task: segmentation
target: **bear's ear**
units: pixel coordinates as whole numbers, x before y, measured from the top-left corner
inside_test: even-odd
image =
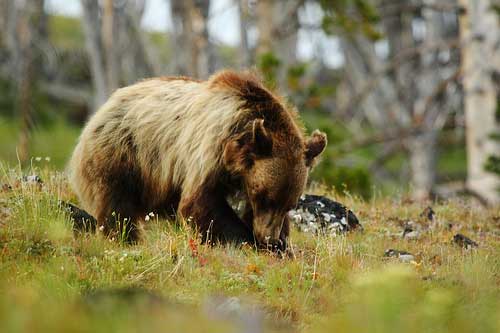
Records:
[[[320,130],[315,130],[309,139],[306,144],[305,155],[306,165],[309,167],[313,166],[316,159],[324,150],[326,146],[327,142],[327,138],[325,133],[318,131]]]
[[[252,140],[251,144],[253,153],[259,156],[263,156],[272,154],[272,139],[266,130],[264,126],[264,119],[255,119],[252,124]]]
[[[223,162],[227,170],[235,174],[239,174],[251,167],[255,159],[256,158],[269,155],[272,153],[272,141],[271,137],[264,127],[264,119],[256,119],[250,123],[251,126],[243,133],[228,142],[224,148],[223,157]]]

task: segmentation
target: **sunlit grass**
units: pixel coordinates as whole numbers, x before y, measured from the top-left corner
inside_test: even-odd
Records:
[[[344,236],[318,236],[292,232],[292,249],[296,259],[284,259],[246,247],[200,245],[191,228],[181,221],[176,223],[151,218],[145,229],[142,241],[134,246],[107,239],[98,233],[73,237],[71,222],[57,204],[59,199],[76,202],[63,173],[52,171],[49,163],[35,165],[29,172],[41,175],[44,185],[20,183],[21,171],[0,167],[0,184],[9,183],[13,189],[0,192],[0,332],[67,331],[165,331],[198,331],[215,332],[234,331],[241,323],[211,315],[209,301],[215,297],[237,297],[242,303],[258,307],[264,314],[264,324],[269,330],[317,332],[496,332],[500,329],[499,254],[500,245],[498,221],[500,214],[499,208],[485,209],[463,201],[453,201],[433,205],[437,217],[433,224],[418,216],[426,205],[405,203],[401,200],[379,197],[367,202],[352,196],[329,194],[353,208],[363,224],[365,231]],[[399,220],[411,219],[429,227],[418,240],[409,241],[401,238]],[[405,250],[414,253],[416,260],[410,264],[382,257],[386,248]],[[481,245],[477,250],[467,251],[450,242],[456,232],[467,234]]]

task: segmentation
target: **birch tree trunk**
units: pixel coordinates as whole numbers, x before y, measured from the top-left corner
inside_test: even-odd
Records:
[[[206,78],[213,70],[214,59],[208,33],[208,17],[210,5],[210,0],[171,0],[170,2],[174,28],[175,43],[174,47],[175,67],[175,74],[186,75],[203,78]]]
[[[103,5],[102,26],[102,38],[106,62],[106,72],[107,96],[117,89],[119,85],[119,68],[117,50],[118,48],[114,41],[118,38],[119,29],[118,25],[119,21],[113,4],[114,0],[105,0]]]
[[[81,0],[83,12],[82,20],[85,33],[85,38],[86,46],[90,61],[90,67],[94,92],[94,111],[98,109],[106,100],[109,92],[107,88],[104,53],[101,37],[101,25],[99,11],[99,4],[98,0]]]
[[[432,129],[430,129],[425,132],[411,138],[409,142],[410,160],[410,170],[412,189],[412,197],[416,200],[425,200],[430,198],[435,185],[436,175],[436,153],[437,131]]]
[[[499,119],[494,117],[500,101],[500,93],[495,85],[494,78],[499,76],[500,62],[500,51],[498,47],[500,43],[500,30],[498,14],[493,10],[493,1],[487,0],[460,0],[461,5],[465,12],[460,18],[462,53],[462,67],[464,79],[466,126],[467,157],[468,161],[467,187],[491,203],[500,203],[499,191],[500,183],[499,177],[483,169],[488,156],[500,153],[500,144],[491,139],[490,135],[500,133]]]
[[[239,64],[240,68],[246,68],[250,66],[251,60],[250,50],[248,40],[248,34],[249,24],[248,22],[249,18],[249,14],[248,1],[244,0],[236,0],[238,8],[239,18],[240,37],[239,54],[240,59]]]
[[[257,2],[257,17],[258,39],[257,43],[256,52],[257,56],[272,52],[272,46],[273,38],[272,34],[273,30],[273,0],[261,0]]]
[[[193,6],[191,8],[191,13],[194,35],[192,49],[193,47],[193,63],[195,64],[194,69],[194,76],[200,78],[206,78],[214,71],[214,59],[212,46],[209,40],[208,27],[208,23],[210,4],[210,0],[194,0]]]
[[[398,82],[413,81],[413,85],[404,90],[409,97],[406,104],[410,111],[412,126],[419,129],[422,133],[411,138],[408,144],[409,148],[412,191],[412,197],[416,200],[425,200],[432,197],[436,179],[436,156],[437,134],[435,119],[426,119],[426,115],[430,114],[429,106],[426,105],[429,98],[434,92],[445,77],[445,66],[440,64],[438,58],[440,50],[435,50],[421,54],[414,72],[415,80],[407,80],[411,71],[406,73],[406,77],[401,75]],[[422,16],[425,22],[425,35],[422,43],[422,47],[430,46],[443,40],[445,32],[445,26],[443,20],[442,13],[431,9],[422,9]],[[435,110],[443,111],[438,106],[434,106]],[[418,41],[414,45],[419,46]],[[433,102],[439,104],[437,100]]]
[[[117,13],[118,25],[123,32],[119,34],[118,43],[118,48],[121,62],[120,75],[121,82],[127,85],[134,83],[139,79],[160,75],[161,70],[159,56],[155,47],[151,44],[151,40],[147,34],[141,27],[141,20],[144,13],[145,5],[145,0],[127,1],[121,9]]]

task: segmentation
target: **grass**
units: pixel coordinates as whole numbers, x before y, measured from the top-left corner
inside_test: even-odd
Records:
[[[76,143],[81,130],[79,127],[70,125],[62,120],[57,120],[49,125],[35,127],[31,134],[29,155],[33,157],[30,164],[40,165],[45,164],[49,161],[51,166],[59,170],[63,170]],[[10,118],[0,117],[0,160],[10,165],[17,165],[18,161],[16,149],[19,138],[19,122]],[[37,157],[41,160],[37,163]]]
[[[168,327],[171,332],[199,331],[204,332],[243,332],[242,326],[261,321],[266,331],[289,332],[498,332],[500,328],[500,267],[499,208],[484,209],[462,201],[452,201],[432,204],[437,214],[435,225],[414,242],[399,237],[401,220],[411,219],[424,225],[429,224],[418,216],[425,206],[395,198],[375,198],[368,202],[352,197],[328,193],[353,209],[364,225],[364,232],[335,237],[292,233],[292,248],[296,259],[284,259],[246,247],[201,245],[186,224],[151,219],[139,244],[131,246],[93,234],[74,237],[68,217],[57,205],[58,198],[76,202],[63,173],[54,171],[50,163],[34,164],[30,173],[39,174],[45,182],[43,186],[19,182],[21,171],[0,167],[0,184],[11,184],[13,189],[0,192],[0,332],[50,331],[55,332],[163,331]],[[458,231],[479,242],[479,249],[468,251],[460,248],[450,241]],[[405,263],[382,256],[386,248],[405,250],[415,254],[415,262]]]

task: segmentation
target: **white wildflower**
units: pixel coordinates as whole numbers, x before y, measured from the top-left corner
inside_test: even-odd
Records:
[[[36,162],[40,162],[42,159],[42,157],[36,157],[35,160]]]
[[[47,156],[46,158],[45,156],[45,161],[48,162],[50,162],[51,158]]]
[[[150,220],[150,216],[148,215],[145,216],[145,221],[149,221]]]

